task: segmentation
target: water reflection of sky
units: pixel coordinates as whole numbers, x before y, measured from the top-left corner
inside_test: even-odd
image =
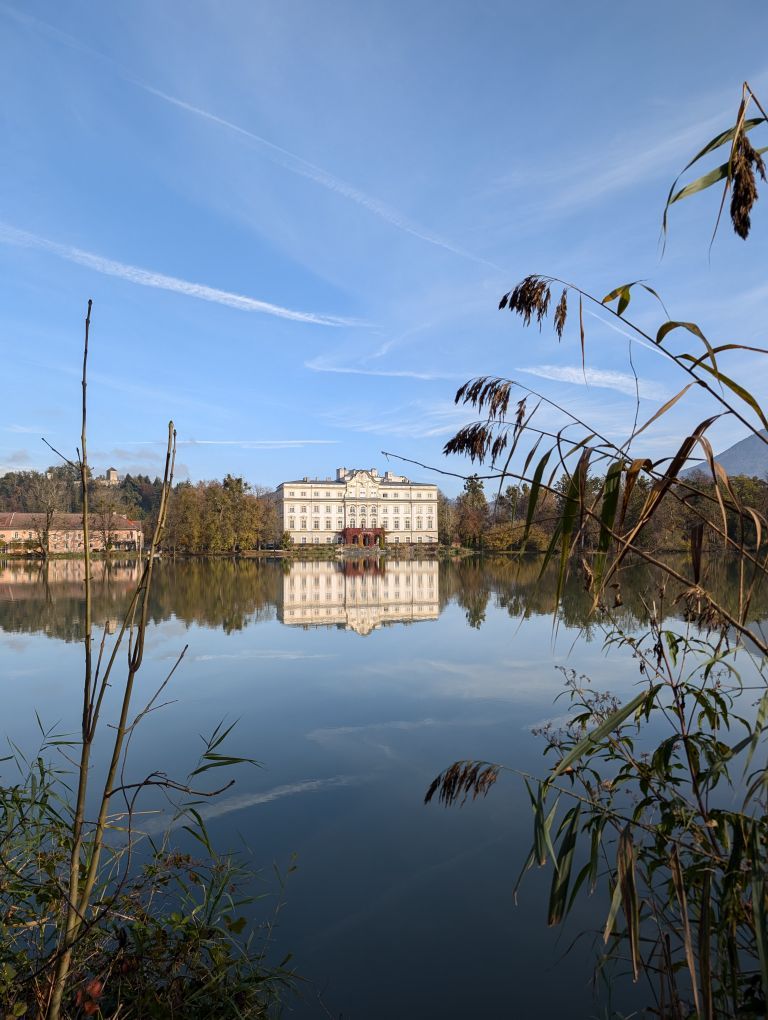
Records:
[[[308,983],[296,1016],[395,1017],[592,1016],[587,943],[560,959],[579,925],[599,925],[599,905],[586,902],[566,933],[546,929],[544,911],[549,875],[532,873],[515,908],[511,893],[530,838],[530,809],[519,781],[505,778],[488,799],[451,812],[422,803],[424,791],[436,773],[457,758],[483,758],[542,773],[541,746],[529,727],[562,712],[560,664],[590,675],[595,686],[627,697],[638,679],[632,662],[618,651],[606,656],[598,632],[578,641],[577,611],[555,631],[540,584],[517,586],[478,564],[444,567],[401,566],[398,586],[391,570],[389,591],[400,600],[387,602],[384,575],[355,576],[353,605],[351,577],[326,570],[285,572],[281,566],[160,565],[146,656],[134,704],[141,709],[185,645],[189,649],[166,694],[176,702],[148,716],[135,734],[129,771],[137,779],[156,768],[183,776],[200,747],[199,734],[210,732],[220,719],[239,720],[228,744],[232,752],[257,758],[264,768],[241,768],[234,789],[203,808],[217,844],[240,846],[264,869],[263,891],[273,893],[272,862],[284,868],[297,853],[298,870],[288,881],[276,936],[279,950],[289,950]],[[34,710],[61,731],[77,729],[81,648],[75,639],[79,602],[69,580],[29,582],[23,600],[8,601],[8,574],[0,603],[0,660],[5,680],[3,730],[30,747],[37,738]],[[318,608],[326,609],[326,577],[331,576],[333,620],[285,626],[290,580],[320,577]],[[95,616],[103,627],[129,597],[130,577],[101,578]],[[383,609],[404,604],[403,590],[419,591],[415,570],[422,572],[422,592],[435,592],[399,619]]]

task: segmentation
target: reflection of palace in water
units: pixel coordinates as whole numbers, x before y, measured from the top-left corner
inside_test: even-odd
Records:
[[[283,583],[283,605],[278,617],[284,624],[306,626],[334,626],[353,630],[364,636],[383,624],[435,620],[439,617],[438,586],[438,561],[405,560],[401,561],[362,559],[342,563],[331,561],[302,561],[292,563]]]

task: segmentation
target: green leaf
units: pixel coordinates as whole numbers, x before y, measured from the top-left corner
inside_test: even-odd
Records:
[[[572,550],[571,539],[576,529],[576,524],[582,512],[584,487],[591,453],[591,448],[584,448],[575,469],[569,479],[567,491],[559,528],[561,548],[560,562],[557,583],[557,594],[556,599],[558,603],[564,587],[569,556]]]
[[[661,326],[657,333],[656,342],[659,346],[668,333],[677,328],[683,328],[687,330],[703,342],[706,348],[714,371],[717,372],[717,365],[714,350],[701,330],[696,323],[681,321],[668,321]]]
[[[760,739],[768,721],[768,690],[762,697],[759,703],[751,737],[749,740],[749,750],[746,760],[744,772],[747,772],[753,756],[759,745]]]
[[[535,797],[526,779],[525,783],[531,800],[534,817],[534,841],[533,854],[540,867],[546,863],[548,853],[555,862],[557,860],[551,838],[551,830],[559,801],[559,796],[548,814],[544,814],[543,786],[540,785]]]
[[[680,176],[684,173],[699,160],[710,152],[728,142],[733,140],[736,129],[736,124],[728,129],[718,134],[705,145],[689,162],[681,172]],[[744,132],[748,132],[760,124],[764,122],[765,118],[761,117],[756,117],[744,121],[741,128]]]
[[[529,496],[523,540],[523,546],[528,538],[538,500],[542,477],[546,466],[552,452],[552,447],[542,457],[536,467],[532,481]]]
[[[555,869],[553,873],[548,912],[548,925],[553,926],[559,924],[562,920],[566,909],[567,897],[576,843],[577,830],[580,814],[580,806],[576,806],[566,815],[567,825],[560,846]]]
[[[642,281],[637,280],[627,284],[621,285],[613,290],[602,299],[602,304],[608,304],[618,298],[617,314],[621,316],[628,306],[630,302],[631,294],[631,288]]]
[[[768,1002],[768,935],[764,871],[764,852],[760,845],[760,838],[757,824],[752,831],[750,842],[750,851],[752,878],[752,905],[755,928],[755,938],[760,966],[760,970],[764,997]]]
[[[662,224],[662,233],[666,236],[669,207],[672,203],[674,193],[680,178],[697,162],[706,155],[728,142],[732,142],[737,131],[748,132],[760,124],[764,122],[765,118],[761,117],[741,121],[744,108],[743,100],[739,110],[739,115],[735,125],[717,135],[712,139],[691,159],[677,176],[671,185],[664,208]],[[709,183],[715,183],[717,178]],[[729,166],[730,160],[725,166]],[[678,195],[678,199],[684,196]]]
[[[617,879],[614,889],[603,935],[604,941],[607,943],[613,930],[616,917],[621,904],[621,882]]]
[[[682,188],[669,199],[668,206],[676,202],[691,195],[702,191],[728,176],[729,170],[730,162],[726,162],[708,172]],[[763,147],[756,150],[757,153],[762,154],[768,151],[768,147]]]
[[[572,748],[555,767],[545,782],[545,786],[551,785],[555,778],[569,768],[595,746],[608,736],[643,705],[646,699],[654,697],[658,687],[654,687],[639,694],[624,706],[613,713]]]
[[[603,496],[600,514],[601,529],[598,544],[598,552],[605,553],[609,547],[616,517],[624,463],[623,458],[614,462],[609,468],[606,474]]]

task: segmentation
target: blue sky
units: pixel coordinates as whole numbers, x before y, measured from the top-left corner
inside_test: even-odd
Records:
[[[696,319],[712,341],[767,344],[768,191],[755,208],[753,237],[746,245],[725,228],[707,256],[717,198],[713,192],[676,206],[664,260],[658,247],[661,210],[670,181],[702,143],[732,122],[744,78],[768,100],[767,7],[748,3],[731,27],[720,3],[679,1],[673,4],[467,2],[194,0],[100,4],[92,0],[0,2],[0,75],[3,140],[0,162],[0,349],[5,383],[0,411],[0,470],[45,467],[52,459],[40,436],[66,452],[78,444],[79,369],[85,301],[93,299],[89,442],[94,469],[159,472],[168,418],[177,424],[179,476],[198,480],[231,472],[270,487],[288,477],[332,474],[337,465],[388,467],[382,449],[456,471],[465,466],[442,457],[442,444],[468,416],[451,403],[456,387],[473,374],[501,374],[526,382],[618,438],[635,415],[626,338],[591,313],[586,316],[588,386],[581,373],[577,322],[572,315],[562,344],[497,310],[499,296],[529,271],[559,274],[601,295],[618,284],[643,277],[661,292],[674,318]],[[682,385],[657,353],[633,346],[645,415]],[[705,414],[697,395],[648,432],[642,451],[658,457]],[[730,366],[768,400],[768,382],[757,356],[741,356]],[[724,421],[713,434],[718,449],[743,437],[737,422]],[[654,330],[661,322],[653,303],[637,301],[638,320]],[[412,477],[441,481],[422,469],[409,468]]]

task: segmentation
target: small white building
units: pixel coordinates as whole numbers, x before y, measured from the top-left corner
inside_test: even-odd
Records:
[[[295,544],[351,544],[374,545],[382,535],[387,544],[433,545],[438,542],[437,521],[437,485],[413,482],[408,478],[388,472],[381,476],[376,469],[356,469],[338,468],[335,479],[302,479],[283,482],[276,488],[283,531],[289,534]]]

